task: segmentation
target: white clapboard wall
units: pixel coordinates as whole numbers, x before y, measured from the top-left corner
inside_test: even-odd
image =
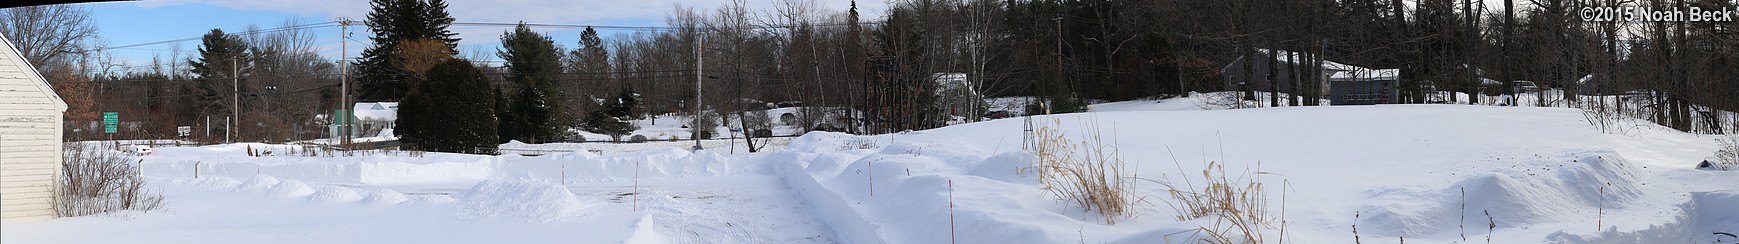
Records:
[[[46,219],[57,217],[53,205],[56,199],[54,192],[60,172],[63,118],[67,105],[53,91],[43,78],[17,50],[9,38],[0,37],[0,74],[0,222]]]

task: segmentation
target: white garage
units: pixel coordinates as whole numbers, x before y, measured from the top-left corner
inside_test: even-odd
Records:
[[[54,206],[56,199],[55,189],[61,172],[63,114],[68,108],[64,101],[58,97],[41,75],[20,53],[8,38],[0,36],[0,40],[5,46],[0,48],[0,222],[27,220],[50,219],[56,217]]]

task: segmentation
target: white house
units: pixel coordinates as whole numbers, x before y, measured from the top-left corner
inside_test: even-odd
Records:
[[[380,135],[382,130],[391,129],[395,125],[398,106],[398,102],[360,102],[353,105],[353,114],[356,120],[356,135],[366,137]]]
[[[0,222],[47,219],[56,217],[54,206],[57,200],[56,190],[61,173],[63,124],[64,113],[69,108],[64,101],[58,97],[38,71],[23,57],[9,39],[0,35],[0,40],[5,46],[0,48]]]
[[[931,76],[936,86],[935,92],[936,98],[935,104],[940,111],[950,116],[948,124],[954,124],[964,122],[964,120],[955,118],[973,118],[984,115],[982,109],[988,107],[983,98],[971,84],[968,75],[964,73],[936,73]]]

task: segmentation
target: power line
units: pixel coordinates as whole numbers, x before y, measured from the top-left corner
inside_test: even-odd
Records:
[[[236,36],[249,35],[254,34],[272,32],[300,30],[338,26],[335,21],[329,21],[317,23],[279,27],[232,33],[228,33],[225,35]],[[119,49],[143,46],[198,40],[204,37],[204,35],[194,37],[160,41],[142,43],[107,47],[101,49]]]

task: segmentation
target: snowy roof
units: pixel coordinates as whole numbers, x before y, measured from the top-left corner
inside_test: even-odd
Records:
[[[1398,80],[1398,76],[1400,73],[1400,69],[1371,69],[1354,66],[1352,69],[1339,71],[1332,74],[1330,78],[1335,80],[1358,79],[1385,80]]]
[[[935,73],[932,77],[937,86],[936,92],[939,94],[950,90],[961,89],[970,87],[967,74],[963,73]],[[975,90],[968,89],[966,91],[972,94],[977,94]]]
[[[1322,68],[1330,74],[1330,79],[1338,79],[1342,80],[1357,79],[1392,80],[1397,80],[1400,73],[1400,69],[1374,69],[1345,64],[1327,60],[1322,60]],[[1258,48],[1257,51],[1260,55],[1268,55],[1272,52],[1274,57],[1278,62],[1296,65],[1306,61],[1305,57],[1300,55],[1300,53],[1291,51]]]
[[[1277,52],[1274,56],[1277,61],[1296,65],[1300,62],[1306,61],[1305,57],[1300,55],[1296,52],[1282,50],[1260,49],[1260,48],[1256,51],[1262,55],[1267,55],[1271,52]],[[1346,70],[1365,69],[1365,68],[1344,64],[1326,60],[1324,60],[1322,65],[1323,69],[1344,71]]]
[[[1503,85],[1503,82],[1502,82],[1488,78],[1483,78],[1482,76],[1481,81],[1481,85],[1492,86]]]
[[[353,115],[359,120],[381,120],[392,121],[396,120],[396,111],[398,108],[398,102],[360,102],[353,105]]]

